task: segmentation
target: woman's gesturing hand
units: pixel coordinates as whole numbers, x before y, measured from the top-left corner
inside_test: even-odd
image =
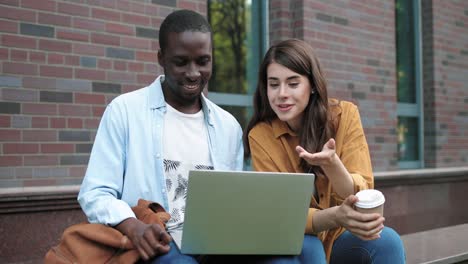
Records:
[[[299,157],[304,159],[305,160],[310,164],[316,166],[328,166],[333,165],[336,159],[337,159],[336,152],[335,140],[333,139],[329,139],[324,145],[321,151],[315,153],[311,153],[305,150],[303,147],[299,146],[296,147],[296,150],[299,155]]]

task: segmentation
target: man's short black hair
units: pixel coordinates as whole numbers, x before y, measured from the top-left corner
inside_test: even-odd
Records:
[[[198,13],[190,10],[183,9],[175,11],[170,14],[165,18],[160,27],[159,34],[159,44],[162,53],[167,46],[168,34],[171,32],[179,33],[188,31],[195,32],[212,33],[211,28],[208,22],[205,17]]]

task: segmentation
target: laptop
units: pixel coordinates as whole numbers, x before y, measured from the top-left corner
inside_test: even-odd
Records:
[[[307,215],[310,202],[314,189],[314,174],[237,171],[191,170],[189,174],[184,222],[182,238],[173,238],[177,245],[183,254],[209,254],[299,255],[302,249]]]

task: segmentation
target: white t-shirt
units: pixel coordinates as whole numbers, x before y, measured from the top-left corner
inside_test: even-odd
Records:
[[[182,230],[184,218],[188,181],[188,171],[195,169],[213,169],[212,162],[210,156],[207,130],[204,120],[204,114],[202,110],[194,114],[186,114],[178,111],[166,103],[167,111],[164,117],[163,144],[163,152],[167,194],[168,195],[169,211],[171,218],[166,225],[167,229],[175,241],[182,238]]]

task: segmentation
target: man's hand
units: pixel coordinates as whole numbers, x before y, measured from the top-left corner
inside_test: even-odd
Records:
[[[336,213],[336,220],[338,225],[345,228],[356,236],[363,240],[371,240],[375,239],[380,238],[379,232],[383,229],[384,226],[383,223],[385,219],[380,214],[374,213],[367,214],[356,211],[353,206],[359,199],[355,196],[350,194],[339,207]]]
[[[160,225],[154,224],[146,224],[135,218],[128,218],[116,226],[116,228],[130,239],[138,251],[140,255],[145,261],[150,259],[156,256],[169,252],[170,248],[171,236]]]

